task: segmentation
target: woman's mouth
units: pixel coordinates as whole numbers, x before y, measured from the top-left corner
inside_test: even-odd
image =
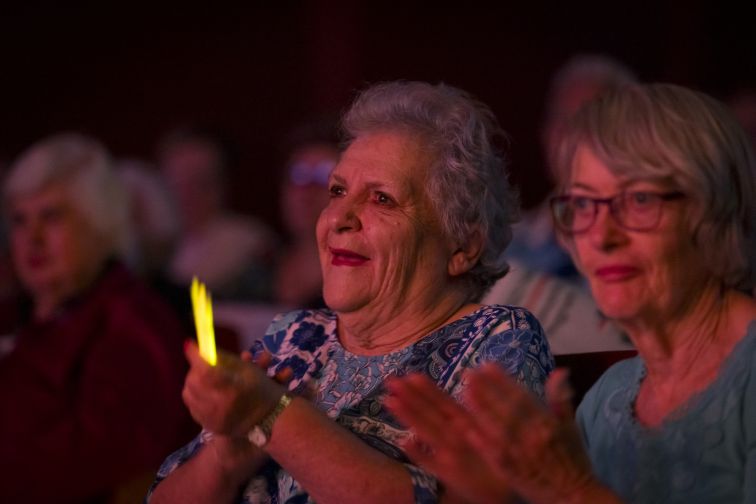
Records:
[[[330,251],[332,255],[331,264],[337,266],[360,266],[369,261],[369,258],[352,251],[344,249],[337,249],[331,248]]]
[[[640,271],[637,267],[630,265],[623,265],[620,264],[616,265],[611,265],[600,267],[595,270],[595,275],[600,279],[607,282],[616,282],[628,279],[637,275]]]

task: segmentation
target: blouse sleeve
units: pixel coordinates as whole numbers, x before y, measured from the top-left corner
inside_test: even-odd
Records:
[[[145,498],[145,503],[149,503],[152,495],[157,485],[170,475],[174,471],[194,456],[210,438],[212,434],[204,430],[186,445],[169,455],[164,461],[159,468],[154,481],[150,487]]]
[[[503,317],[485,334],[481,336],[481,342],[474,358],[470,359],[470,367],[476,367],[485,362],[496,362],[501,366],[520,384],[530,390],[540,398],[545,398],[545,391],[544,384],[549,373],[554,369],[555,363],[541,325],[535,317],[528,311],[520,308],[512,308],[507,316]]]

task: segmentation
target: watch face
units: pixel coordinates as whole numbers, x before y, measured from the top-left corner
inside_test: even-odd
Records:
[[[249,441],[256,446],[262,448],[267,442],[267,437],[265,433],[259,426],[256,426],[249,432],[248,437]]]

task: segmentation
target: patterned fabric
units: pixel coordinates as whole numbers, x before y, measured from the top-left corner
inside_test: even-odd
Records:
[[[384,380],[389,376],[417,372],[427,374],[444,390],[457,398],[465,387],[464,370],[488,361],[498,362],[521,383],[540,397],[544,395],[543,385],[547,375],[553,368],[553,359],[538,321],[524,309],[504,306],[485,306],[474,313],[441,328],[411,346],[389,354],[377,356],[363,356],[350,353],[338,342],[336,314],[328,310],[298,311],[282,314],[273,321],[265,336],[253,349],[254,354],[266,350],[274,356],[269,376],[288,366],[294,371],[289,390],[313,397],[314,404],[332,419],[351,431],[372,447],[405,464],[411,476],[417,502],[436,502],[438,494],[436,480],[409,462],[398,443],[410,434],[396,422],[382,406]],[[311,502],[304,489],[274,462],[270,461],[247,485],[237,502],[244,503],[270,502],[275,503]],[[157,483],[197,452],[210,435],[205,433],[169,457],[159,470]]]
[[[596,473],[601,480],[628,503],[756,503],[756,322],[752,322],[746,335],[727,358],[714,382],[673,413],[658,428],[648,428],[638,423],[633,411],[640,385],[646,373],[645,365],[639,357],[620,362],[609,369],[588,393],[578,409],[577,416]]]

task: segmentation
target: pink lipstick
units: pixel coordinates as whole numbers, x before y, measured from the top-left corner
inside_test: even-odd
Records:
[[[359,266],[365,264],[369,259],[369,258],[345,249],[337,249],[331,248],[330,251],[332,255],[332,260],[330,264],[338,266]]]
[[[602,280],[610,282],[621,281],[628,279],[637,275],[640,270],[636,267],[629,265],[609,265],[596,269],[595,272],[596,276]]]

